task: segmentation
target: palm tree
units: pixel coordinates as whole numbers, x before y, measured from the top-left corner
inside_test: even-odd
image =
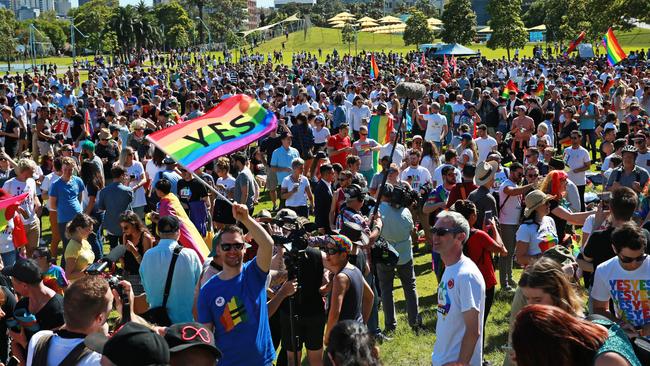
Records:
[[[116,33],[118,45],[118,54],[123,62],[127,60],[129,52],[135,45],[135,38],[136,40],[135,30],[138,26],[139,18],[135,12],[133,7],[129,5],[125,7],[118,7],[109,21],[108,25],[110,29]]]

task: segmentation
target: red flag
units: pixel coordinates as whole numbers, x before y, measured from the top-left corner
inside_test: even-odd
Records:
[[[570,53],[574,51],[578,45],[582,42],[586,34],[583,30],[575,40],[571,42],[568,48],[563,54],[564,57],[568,57]]]
[[[426,53],[422,52],[421,65],[424,65],[422,66],[426,65],[426,59],[425,54]]]
[[[443,66],[444,70],[449,71],[449,63],[447,58],[446,55],[443,55]]]
[[[453,67],[453,72],[454,76],[456,76],[457,68],[457,61],[454,55],[452,55],[451,60],[451,64]]]
[[[84,115],[84,128],[86,132],[88,137],[91,137],[93,134],[93,130],[90,115],[88,109],[86,109]]]

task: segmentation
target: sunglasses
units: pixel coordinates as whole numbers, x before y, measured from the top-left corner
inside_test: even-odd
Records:
[[[534,178],[538,177],[538,174],[530,174],[526,176],[529,178]]]
[[[455,234],[462,232],[463,232],[463,230],[459,228],[447,229],[449,228],[437,228],[435,227],[431,229],[432,234],[442,237],[450,233]]]
[[[243,249],[244,247],[244,243],[224,243],[220,244],[222,251],[226,251],[225,252],[233,250],[239,251]]]
[[[620,262],[625,263],[642,262],[647,258],[647,254],[642,254],[642,255],[635,258],[623,256],[619,254],[620,255],[618,255]]]
[[[339,248],[332,248],[326,247],[328,248],[323,248],[322,251],[326,253],[328,255],[335,255],[339,253],[341,253],[344,251],[337,249]]]

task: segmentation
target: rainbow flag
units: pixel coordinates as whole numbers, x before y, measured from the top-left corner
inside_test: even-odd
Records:
[[[8,225],[8,221],[14,218],[14,215],[19,204],[27,197],[29,193],[23,193],[23,194],[16,196],[11,197],[7,199],[0,201],[0,232],[4,231]]]
[[[93,130],[90,114],[88,109],[86,109],[84,115],[84,125],[85,133],[86,131],[88,137],[92,137],[94,131]]]
[[[160,199],[159,208],[159,213],[161,217],[166,216],[174,216],[180,220],[180,237],[178,241],[182,246],[194,250],[199,257],[202,263],[208,258],[210,251],[203,238],[189,218],[182,206],[179,200],[173,193],[170,193]]]
[[[607,60],[610,66],[613,66],[627,58],[627,56],[621,47],[616,38],[613,32],[612,28],[609,28],[603,39],[603,44],[607,52]]]
[[[570,53],[574,51],[576,48],[583,40],[586,35],[586,34],[583,30],[575,40],[571,42],[568,48],[563,54],[564,57],[568,57]]]
[[[613,87],[615,83],[615,82],[614,78],[609,78],[606,84],[604,84],[601,90],[601,92],[608,94]]]
[[[551,233],[546,233],[544,236],[543,241],[539,242],[539,247],[542,253],[546,252],[549,249],[553,247],[558,244],[558,240],[557,236],[556,236]]]
[[[546,90],[544,81],[542,81],[540,80],[535,90],[533,91],[533,95],[543,100]]]
[[[508,98],[510,92],[513,91],[518,94],[519,90],[517,86],[512,80],[508,80],[507,84],[502,93],[502,95],[504,98]]]
[[[377,79],[375,78],[379,77],[380,71],[375,59],[374,53],[372,53],[371,56],[370,75],[371,80],[372,79]]]
[[[181,123],[150,134],[147,138],[160,149],[169,155],[181,165],[191,171],[198,169],[216,158],[232,152],[260,139],[277,127],[277,119],[274,113],[266,110],[254,99],[246,95],[240,94],[228,98],[204,115],[185,123]]]
[[[390,135],[394,128],[394,118],[390,115],[372,115],[369,122],[368,131],[368,138],[375,140],[382,146],[390,141]],[[373,154],[373,165],[375,173],[380,171],[379,158],[379,152],[375,151]]]

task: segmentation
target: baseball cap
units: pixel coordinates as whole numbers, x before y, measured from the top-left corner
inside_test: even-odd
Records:
[[[165,339],[169,347],[169,352],[172,353],[179,352],[191,348],[203,348],[211,352],[212,354],[217,360],[221,358],[222,353],[216,346],[214,341],[213,334],[208,328],[199,323],[193,322],[189,322],[187,323],[183,323],[175,324],[167,328],[165,335]]]
[[[351,252],[353,243],[352,244],[351,240],[347,237],[343,235],[337,234],[335,235],[329,235],[330,242],[335,245],[335,246],[339,251],[349,253]]]
[[[16,262],[11,266],[3,268],[1,272],[6,276],[11,276],[18,280],[27,284],[38,284],[42,280],[41,273],[40,269],[35,261],[31,259],[24,259],[18,255]]]
[[[165,233],[165,234],[178,232],[180,229],[180,223],[178,219],[174,216],[162,216],[158,222],[158,232],[161,233]]]
[[[175,160],[172,158],[167,156],[167,157],[164,158],[162,162],[163,162],[164,165],[167,165],[176,164]]]
[[[117,331],[110,338],[101,333],[96,333],[88,335],[85,339],[84,343],[88,348],[105,356],[114,364],[118,366],[143,365],[168,365],[170,361],[170,351],[165,338],[154,332],[145,326],[134,322],[127,322]]]
[[[352,222],[347,221],[343,223],[343,225],[338,233],[348,238],[354,244],[361,246],[365,246],[369,244],[369,239],[368,235],[364,232],[363,228],[359,224]]]
[[[353,184],[344,190],[344,193],[346,200],[357,199],[361,200],[365,199],[365,195],[366,195],[365,191],[358,185],[357,184]]]

